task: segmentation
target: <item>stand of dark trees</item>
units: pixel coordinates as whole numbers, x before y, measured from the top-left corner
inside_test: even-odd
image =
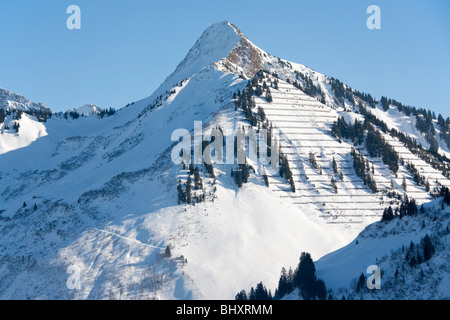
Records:
[[[299,297],[305,300],[324,300],[327,298],[327,292],[326,286],[323,280],[316,277],[315,273],[316,271],[315,266],[310,254],[306,252],[302,252],[300,257],[298,266],[294,271],[290,268],[288,273],[283,267],[279,280],[278,285],[273,296],[261,282],[257,284],[256,288],[251,288],[249,293],[247,294],[245,290],[240,291],[235,297],[236,300],[270,300],[274,299],[278,300],[298,289]],[[328,299],[332,299],[332,295],[328,295]]]

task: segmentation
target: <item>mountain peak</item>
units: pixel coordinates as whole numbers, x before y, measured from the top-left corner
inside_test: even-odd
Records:
[[[183,61],[179,64],[174,73],[184,73],[187,77],[198,71],[213,62],[217,62],[226,57],[231,51],[242,39],[242,33],[236,31],[239,30],[229,22],[224,21],[222,22],[216,23],[207,28],[189,51]]]
[[[261,50],[251,43],[245,35],[232,23],[228,21],[222,21],[213,24],[205,30],[190,50],[184,59],[177,67],[175,71],[168,77],[166,81],[176,82],[189,77],[196,73],[202,69],[213,64],[225,71],[240,74],[244,74],[250,77],[263,67]]]

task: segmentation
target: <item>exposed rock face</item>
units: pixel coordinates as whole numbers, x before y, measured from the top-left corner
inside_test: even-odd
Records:
[[[262,57],[262,53],[250,42],[245,38],[243,38],[230,53],[222,62],[222,64],[225,69],[225,71],[237,74],[240,74],[248,78],[254,77],[256,73],[260,70],[264,68],[264,65]]]

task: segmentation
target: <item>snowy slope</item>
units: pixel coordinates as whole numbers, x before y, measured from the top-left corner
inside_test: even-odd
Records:
[[[6,131],[0,138],[0,298],[99,299],[233,299],[237,292],[262,280],[269,287],[275,287],[281,267],[296,264],[300,251],[308,251],[316,259],[345,246],[370,224],[378,221],[386,204],[398,205],[398,201],[388,199],[382,191],[374,195],[355,175],[350,156],[351,141],[338,142],[331,135],[330,127],[339,115],[351,119],[362,117],[348,101],[342,106],[331,89],[329,78],[303,66],[274,57],[257,47],[230,22],[219,22],[206,30],[176,69],[152,95],[129,105],[102,119],[95,117],[66,118],[61,114],[56,114],[43,123],[26,114],[21,117],[18,135]],[[276,174],[269,177],[269,188],[265,185],[259,170],[251,173],[249,182],[239,189],[230,176],[232,165],[214,163],[215,178],[210,177],[203,166],[198,165],[204,188],[196,194],[206,193],[206,201],[195,205],[179,204],[177,200],[178,180],[187,181],[188,170],[171,162],[171,151],[176,142],[171,140],[172,131],[179,129],[193,130],[195,121],[202,121],[204,134],[219,126],[229,132],[249,124],[241,110],[236,110],[232,95],[243,90],[260,69],[264,69],[273,98],[272,103],[263,97],[254,97],[256,105],[264,109],[268,119],[279,131],[282,151],[287,155],[295,180],[296,193],[291,191],[285,179]],[[391,189],[391,179],[395,181],[394,189],[400,193],[403,175],[407,177],[409,195],[415,197],[420,204],[432,198],[423,188],[416,185],[403,165],[396,178],[380,159],[373,159],[361,150],[373,167],[380,190]],[[344,175],[337,194],[331,191],[331,181],[335,176],[330,167],[334,157]],[[68,289],[69,267],[77,267],[82,286],[77,290]],[[444,186],[448,180],[420,159],[416,159],[419,165],[438,178]],[[309,81],[322,90],[323,96],[313,96],[306,93]],[[377,115],[397,128],[401,126],[393,114]],[[322,174],[307,160],[310,152],[314,153],[322,169]],[[168,245],[171,249],[171,259],[162,255]],[[276,77],[279,81],[278,90],[271,85]],[[297,79],[303,89],[292,85]],[[403,150],[407,156],[414,157],[409,150]],[[4,123],[12,121],[12,113]]]
[[[450,234],[448,230],[449,225],[450,211],[447,205],[442,211],[442,198],[423,205],[423,211],[416,216],[410,217],[397,218],[388,222],[379,222],[369,226],[348,245],[323,257],[316,262],[317,276],[325,280],[327,287],[333,290],[335,297],[339,298],[343,295],[357,299],[450,299],[450,291],[448,283],[450,271],[448,267]],[[412,267],[408,264],[412,256],[405,260],[411,241],[416,247],[420,247],[421,240],[428,234],[431,238],[436,251],[431,259]],[[381,289],[370,291],[365,288],[358,294],[355,289],[356,282],[362,272],[367,278],[366,270],[369,265],[377,265],[382,269]],[[421,253],[423,249],[416,249]],[[398,276],[394,276],[398,269]]]
[[[35,117],[25,114],[23,114],[20,120],[14,120],[12,116],[8,116],[4,122],[5,123],[0,124],[0,155],[16,149],[23,148],[28,146],[34,141],[38,139],[47,135],[46,129],[43,123],[39,122]],[[14,123],[18,123],[20,125],[18,133],[13,129]]]

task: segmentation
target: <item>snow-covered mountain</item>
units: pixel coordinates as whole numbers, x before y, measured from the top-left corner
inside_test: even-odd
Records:
[[[0,88],[0,109],[9,110],[14,111],[12,110],[17,110],[26,111],[33,110],[50,111],[48,107],[47,107],[42,103],[37,103],[33,102],[18,94],[12,92],[8,90]]]
[[[89,116],[97,114],[100,114],[102,111],[102,109],[96,105],[94,104],[86,104],[82,106],[77,108],[73,108],[66,111],[69,113],[72,112],[75,112],[82,116]]]
[[[296,264],[300,251],[309,251],[316,260],[348,245],[369,225],[379,220],[386,206],[399,207],[404,192],[420,204],[430,201],[441,186],[449,186],[445,121],[429,118],[392,100],[378,101],[304,66],[275,57],[256,46],[231,22],[220,22],[207,29],[175,70],[151,96],[135,102],[105,117],[81,117],[76,119],[59,114],[43,117],[25,113],[18,117],[15,111],[4,116],[0,138],[0,298],[99,299],[232,299],[240,289],[249,287],[262,280],[268,287],[275,288],[281,267]],[[178,138],[172,139],[172,133],[179,128],[194,132],[194,121],[202,121],[202,133],[207,136],[217,128],[230,135],[238,128],[271,128],[277,134],[285,172],[266,174],[262,164],[249,158],[239,174],[248,169],[247,182],[238,187],[230,173],[238,165],[214,162],[212,168],[199,163],[193,168],[172,163],[171,155]],[[422,132],[417,124],[423,117],[426,124],[433,123],[434,132]],[[376,134],[382,148],[375,150],[369,140]],[[394,168],[390,156],[396,153],[398,168]],[[357,159],[363,159],[363,169],[356,167]],[[164,256],[167,246],[171,249],[171,257]],[[342,124],[342,119],[352,125],[350,130]],[[435,140],[438,147],[428,151]],[[358,132],[353,138],[347,131]]]

